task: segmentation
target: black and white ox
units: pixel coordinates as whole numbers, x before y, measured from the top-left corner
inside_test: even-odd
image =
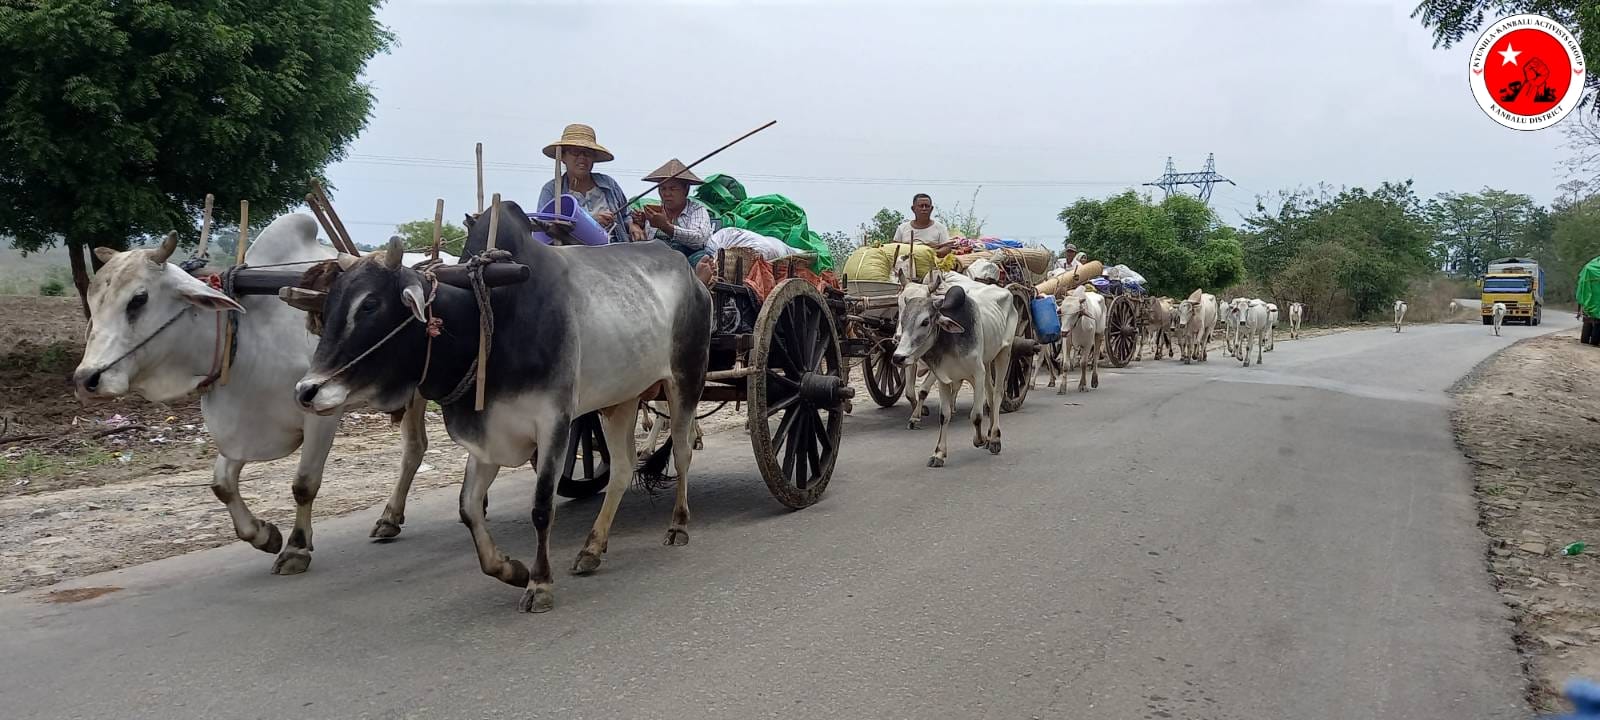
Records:
[[[272,296],[245,296],[235,300],[168,262],[176,247],[176,234],[169,234],[159,249],[118,252],[101,247],[95,253],[105,263],[89,284],[88,298],[92,313],[84,356],[73,377],[81,399],[114,397],[134,393],[156,402],[169,402],[199,391],[205,424],[218,449],[211,490],[229,511],[237,536],[258,549],[278,555],[271,569],[274,574],[304,573],[311,561],[313,505],[340,420],[339,416],[306,416],[294,401],[293,388],[309,366],[316,339],[307,329],[304,315]],[[286,542],[277,526],[254,516],[237,491],[243,465],[286,457],[298,448],[301,454],[291,490],[297,506],[295,525]],[[246,252],[247,265],[287,265],[300,268],[338,256],[334,250],[317,242],[317,222],[308,214],[286,214],[273,221]],[[386,539],[400,533],[406,496],[426,448],[423,402],[408,398],[393,407],[404,410],[400,475],[391,499],[371,535]],[[234,351],[226,384],[213,384],[219,374],[224,333],[222,312],[237,310]]]
[[[483,216],[470,224],[466,255],[480,255],[486,249],[491,223],[497,225],[496,245],[532,271],[527,282],[489,290],[493,324],[482,412],[474,410],[475,390],[472,372],[478,355],[480,310],[472,291],[430,282],[424,274],[402,265],[400,241],[392,238],[387,258],[364,258],[334,280],[322,301],[324,328],[310,368],[295,390],[299,403],[308,412],[329,413],[364,405],[386,410],[401,407],[414,392],[441,403],[447,432],[470,453],[459,505],[461,520],[468,526],[483,573],[526,590],[519,605],[524,612],[544,612],[554,607],[553,579],[548,556],[554,494],[574,418],[593,411],[600,413],[605,441],[613,458],[634,458],[634,424],[639,401],[664,386],[671,419],[670,437],[652,459],[663,467],[669,454],[676,466],[678,492],[665,544],[687,544],[687,484],[695,407],[704,385],[711,331],[711,298],[680,253],[659,242],[551,248],[533,239],[530,221],[516,202],[499,203],[497,224]],[[486,493],[501,468],[525,464],[537,450],[537,477],[532,516],[538,547],[532,569],[497,549],[485,521]],[[610,472],[605,501],[571,572],[584,575],[596,571],[606,550],[611,524],[631,475],[618,469]],[[426,329],[434,318],[442,322],[435,338]]]
[[[947,459],[946,432],[954,413],[954,399],[964,381],[973,387],[974,400],[970,415],[974,428],[974,447],[986,447],[996,455],[1002,448],[998,417],[1004,378],[1009,368],[1013,342],[1024,308],[1020,297],[1003,288],[980,283],[960,284],[946,281],[944,274],[935,268],[925,282],[926,292],[907,293],[901,308],[897,332],[898,342],[891,359],[904,368],[918,361],[925,363],[938,381],[941,400],[939,437],[928,467],[943,467]],[[988,433],[982,428],[985,415],[991,420]]]

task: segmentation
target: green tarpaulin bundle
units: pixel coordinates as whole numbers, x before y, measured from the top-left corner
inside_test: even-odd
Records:
[[[816,260],[811,268],[819,273],[834,269],[835,263],[827,244],[817,233],[809,229],[805,211],[784,196],[775,194],[748,197],[743,186],[731,176],[716,174],[707,178],[705,183],[697,188],[695,197],[710,210],[721,227],[736,227],[777,239],[800,251],[814,253]]]
[[[1592,260],[1580,271],[1577,282],[1576,293],[1577,300],[1589,317],[1600,318],[1600,256]]]

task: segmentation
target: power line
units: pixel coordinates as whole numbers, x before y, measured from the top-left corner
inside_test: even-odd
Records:
[[[1081,180],[979,180],[932,178],[898,178],[767,174],[761,173],[739,173],[738,178],[778,182],[817,183],[867,185],[907,185],[1011,187],[1054,187],[1135,186],[1137,182]],[[352,154],[346,162],[354,164],[396,167],[475,169],[474,161],[384,155]],[[485,168],[526,174],[549,174],[553,168],[548,164],[537,164],[506,162],[485,162]],[[607,168],[607,174],[625,175],[644,174],[651,171],[628,168]]]
[[[1170,197],[1181,185],[1193,185],[1199,188],[1198,196],[1201,201],[1208,204],[1215,184],[1223,182],[1236,185],[1233,181],[1215,172],[1214,152],[1209,155],[1203,171],[1195,173],[1176,173],[1171,156],[1168,157],[1164,174],[1155,181],[1142,184],[1162,188],[1166,197]]]

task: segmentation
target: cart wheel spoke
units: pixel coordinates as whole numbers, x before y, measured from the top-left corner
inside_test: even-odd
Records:
[[[769,418],[778,413],[796,406],[800,403],[800,395],[796,392],[782,397],[781,399],[770,403],[766,413]]]

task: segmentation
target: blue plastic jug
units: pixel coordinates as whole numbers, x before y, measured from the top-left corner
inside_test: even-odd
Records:
[[[1546,716],[1545,720],[1600,720],[1600,686],[1590,680],[1575,678],[1568,682],[1564,689],[1564,696],[1575,706],[1575,712],[1569,715],[1553,716]]]
[[[1035,298],[1031,303],[1031,308],[1038,340],[1042,344],[1051,344],[1059,340],[1061,329],[1060,320],[1054,297]]]

